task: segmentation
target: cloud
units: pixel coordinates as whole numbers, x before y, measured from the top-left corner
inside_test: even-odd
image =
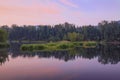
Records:
[[[53,3],[48,4],[42,3],[40,3],[36,2],[36,3],[29,5],[19,5],[21,6],[17,5],[9,5],[11,4],[7,5],[3,4],[4,5],[0,5],[0,12],[19,12],[21,11],[21,13],[32,11],[30,12],[36,12],[40,11],[41,13],[48,14],[59,14],[61,11],[62,10],[57,4]],[[6,1],[6,3],[7,3],[7,2]],[[26,2],[26,4],[27,4],[27,3]],[[8,14],[9,13],[7,13],[7,14]]]
[[[78,8],[78,5],[77,5],[73,3],[69,0],[60,0],[60,2],[71,7]]]
[[[64,9],[56,3],[54,2],[47,3],[41,2],[37,2],[37,1],[31,4],[26,3],[26,5],[15,5],[16,4],[20,1],[14,3],[7,3],[7,0],[5,3],[5,0],[1,6],[0,4],[0,20],[1,24],[0,22],[1,25],[6,24],[10,25],[13,24],[23,25],[24,24],[48,24],[60,21],[62,20],[61,17],[60,17]],[[54,21],[50,20],[53,19],[54,19]],[[11,4],[15,4],[13,5]]]

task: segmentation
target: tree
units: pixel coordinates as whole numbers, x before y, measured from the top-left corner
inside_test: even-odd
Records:
[[[6,42],[7,38],[7,32],[1,29],[0,30],[0,42]]]
[[[83,41],[84,39],[84,35],[79,33],[77,36],[77,41]]]
[[[120,41],[120,22],[116,21],[109,22],[107,21],[103,21],[96,26],[91,25],[83,26],[75,26],[74,24],[70,24],[66,22],[67,23],[62,24],[58,24],[53,26],[47,25],[36,25],[38,26],[30,25],[19,26],[17,25],[13,25],[10,27],[6,26],[8,25],[1,26],[1,29],[6,31],[8,34],[8,40],[13,41],[11,40],[19,41],[23,40],[28,41],[59,41],[63,40],[78,41],[107,41],[111,42],[116,41]]]
[[[68,33],[68,39],[71,41],[76,41],[77,39],[78,33],[74,32],[70,33]]]

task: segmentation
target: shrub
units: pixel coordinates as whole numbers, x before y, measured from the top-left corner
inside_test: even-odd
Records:
[[[59,44],[57,48],[60,49],[68,49],[69,47],[69,45],[65,44]]]
[[[27,51],[40,50],[44,50],[46,48],[45,45],[40,45],[42,44],[38,45],[33,44],[27,45],[25,45],[25,44],[21,46],[21,50],[26,51]]]
[[[34,46],[33,45],[29,45],[28,48],[29,51],[33,51],[34,50]]]
[[[26,45],[22,45],[20,49],[24,51],[28,50],[28,47]]]
[[[34,49],[37,50],[44,50],[46,48],[45,45],[35,45]]]
[[[26,44],[22,45],[20,49],[24,51],[33,51],[34,50],[34,46],[32,45],[24,45]]]
[[[84,46],[94,46],[98,45],[94,42],[88,42],[87,44],[86,42]]]

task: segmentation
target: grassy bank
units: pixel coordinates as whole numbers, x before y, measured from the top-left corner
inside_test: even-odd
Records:
[[[90,41],[86,42],[70,42],[66,41],[62,41],[60,42],[53,42],[55,43],[52,42],[44,44],[24,44],[21,46],[21,50],[26,51],[40,51],[38,50],[43,51],[49,51],[62,50],[67,50],[77,47],[96,47],[97,43],[97,42]]]

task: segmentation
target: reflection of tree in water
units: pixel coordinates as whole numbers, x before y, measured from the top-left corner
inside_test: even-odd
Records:
[[[109,64],[109,63],[113,64],[117,64],[120,60],[120,45],[103,45],[105,46],[101,46],[101,49],[98,57],[98,61],[103,64]]]
[[[103,64],[109,64],[107,63],[116,64],[120,61],[120,46],[112,45],[106,45],[102,46],[104,45],[99,45],[98,47],[94,48],[79,48],[73,49],[69,51],[62,51],[46,52],[20,52],[18,48],[15,46],[11,47],[10,51],[13,58],[16,57],[20,56],[25,57],[33,57],[38,56],[40,58],[55,58],[61,60],[67,61],[71,60],[75,60],[77,58],[82,57],[80,58],[92,59],[98,57],[98,61]]]
[[[98,54],[97,55],[98,51],[98,50],[95,49],[97,48],[86,48],[88,49],[82,48],[75,48],[77,49],[73,49],[68,51],[61,51],[47,52],[48,51],[44,52],[19,52],[18,48],[17,51],[14,51],[16,49],[10,49],[13,50],[12,52],[10,52],[12,57],[14,57],[12,58],[20,56],[25,57],[33,57],[38,56],[40,58],[55,58],[61,60],[67,61],[72,60],[74,60],[78,57],[86,58],[91,59],[97,56]],[[13,46],[12,48],[14,48]]]
[[[7,51],[1,50],[0,51],[0,65],[1,65],[7,61],[8,60],[8,56]]]
[[[78,48],[77,50],[79,57],[85,58],[88,59],[92,59],[98,56],[98,52],[99,52],[97,48]]]
[[[20,54],[18,53],[14,54],[16,53],[11,53],[11,54],[13,58],[18,56],[27,57],[33,57],[38,56],[40,58],[55,58],[61,60],[67,61],[70,60],[74,60],[75,58],[75,54],[73,55],[71,55],[67,52],[69,51],[55,51],[53,52],[21,52]]]

